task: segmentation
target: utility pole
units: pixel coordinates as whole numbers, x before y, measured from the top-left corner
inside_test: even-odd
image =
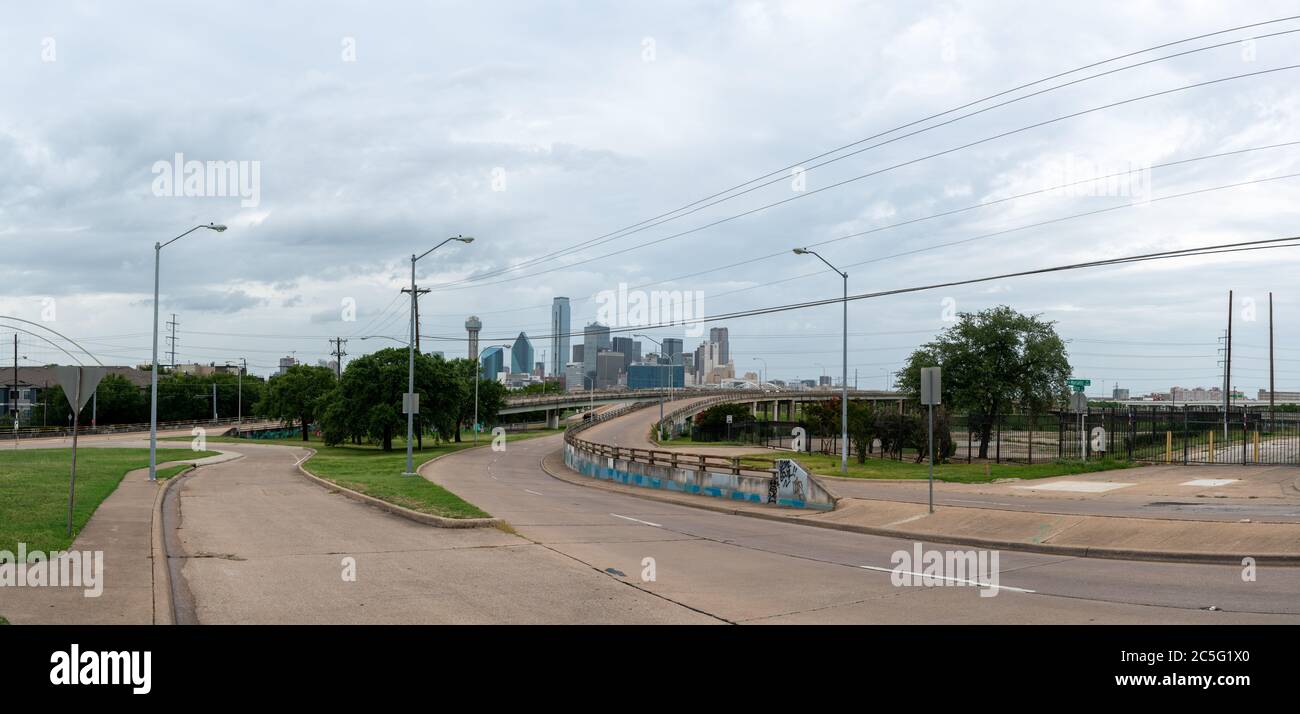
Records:
[[[212,385],[212,394],[213,416],[213,423],[217,422],[218,418],[217,405],[217,386],[215,380]]]
[[[177,314],[173,313],[171,321],[166,323],[171,333],[167,339],[170,347],[169,352],[169,363],[172,370],[175,371],[176,328],[179,324],[175,319]]]
[[[1231,402],[1231,372],[1232,338],[1233,291],[1230,289],[1228,305],[1228,327],[1226,345],[1226,353],[1224,378],[1225,382],[1224,389],[1224,439],[1225,447],[1228,443],[1229,413]]]
[[[330,354],[336,358],[336,379],[341,379],[342,362],[342,358],[347,355],[346,351],[343,349],[343,345],[347,343],[348,339],[337,337],[329,341],[334,344],[334,349]]]
[[[415,299],[413,300],[414,314],[415,348],[416,352],[420,352],[419,311],[419,307],[418,296],[429,293],[431,290],[426,288],[422,289],[415,286]],[[410,288],[403,288],[400,292],[407,293],[413,292]]]
[[[11,402],[11,409],[14,420],[14,433],[15,447],[17,450],[19,443],[19,425],[20,413],[18,409],[19,380],[18,375],[18,335],[15,331],[14,338],[14,356],[13,379],[13,387],[7,402]]]
[[[1275,392],[1274,369],[1274,341],[1273,308],[1272,292],[1270,290],[1269,297],[1269,399],[1270,413],[1269,428],[1270,432],[1275,431]]]

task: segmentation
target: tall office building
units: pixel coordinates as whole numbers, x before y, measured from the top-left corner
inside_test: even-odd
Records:
[[[530,341],[524,332],[520,332],[511,349],[511,374],[530,374],[534,364],[534,351]]]
[[[720,364],[726,364],[731,361],[729,346],[729,337],[728,328],[724,327],[716,327],[710,329],[710,335],[709,342],[719,344],[718,354],[716,361]]]
[[[499,374],[505,370],[504,355],[504,350],[500,347],[494,346],[486,349],[481,361],[481,369],[482,377],[486,379],[496,380]]]
[[[612,351],[624,354],[624,366],[623,371],[627,372],[630,365],[641,361],[641,343],[631,338],[622,336],[612,338]]]
[[[584,345],[580,344],[572,345],[572,357],[571,362],[580,364],[584,362]]]
[[[565,359],[570,354],[570,310],[569,297],[555,297],[552,304],[551,315],[551,336],[550,374],[559,375],[564,373]]]
[[[662,343],[662,356],[667,360],[668,364],[675,365],[683,365],[683,340],[676,338],[665,338]]]
[[[590,381],[585,374],[581,362],[575,361],[566,365],[564,374],[566,391],[571,392],[578,392],[587,389],[590,385]]]
[[[597,357],[599,352],[610,349],[610,332],[608,327],[598,322],[594,322],[585,326],[584,330],[583,359],[584,369],[589,376],[595,376],[597,368]]]
[[[481,320],[476,316],[470,316],[465,323],[465,327],[468,333],[468,359],[473,360],[477,360],[479,355],[479,335],[482,325]]]
[[[608,351],[598,353],[596,380],[596,389],[604,389],[619,386],[619,377],[623,373],[624,357],[623,353]]]

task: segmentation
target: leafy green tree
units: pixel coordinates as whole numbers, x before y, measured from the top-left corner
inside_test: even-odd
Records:
[[[466,427],[473,428],[475,413],[475,396],[474,381],[478,376],[478,365],[472,360],[462,358],[449,361],[448,366],[457,379],[460,399],[454,439],[458,442],[461,440],[461,430]],[[478,391],[478,420],[485,425],[495,423],[499,412],[504,406],[507,391],[505,386],[493,379],[479,378]]]
[[[274,376],[268,381],[265,395],[256,405],[255,412],[264,417],[276,419],[286,422],[297,420],[301,423],[303,440],[309,440],[309,428],[322,408],[321,398],[333,390],[335,383],[334,371],[326,367],[303,365],[294,365],[281,374]]]
[[[149,420],[149,392],[147,388],[143,390],[126,378],[118,374],[108,374],[101,381],[96,390],[98,403],[95,417],[97,424],[122,424],[141,423]]]
[[[357,358],[348,364],[336,389],[326,394],[319,402],[323,438],[329,445],[362,438],[379,443],[385,451],[392,451],[394,438],[405,431],[407,417],[401,413],[402,395],[406,393],[408,384],[408,352],[401,348],[388,348]],[[427,427],[443,439],[452,439],[462,412],[465,388],[453,365],[439,356],[417,354],[415,360],[415,387],[420,396],[420,414],[421,434]]]
[[[1038,414],[1065,399],[1070,367],[1064,343],[1053,328],[1054,323],[1018,313],[1005,305],[973,313],[960,313],[957,323],[914,352],[899,377],[898,386],[914,399],[919,399],[921,367],[942,366],[942,401],[948,408],[967,412],[970,426],[980,434],[979,458],[987,458],[992,430],[998,416],[1016,407]]]

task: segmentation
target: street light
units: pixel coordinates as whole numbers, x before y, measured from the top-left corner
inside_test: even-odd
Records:
[[[414,416],[416,405],[414,382],[415,326],[416,302],[418,295],[416,291],[415,274],[417,261],[449,242],[456,241],[469,244],[474,238],[457,235],[446,239],[432,248],[419,255],[411,254],[411,298],[409,328],[410,339],[408,353],[408,391],[406,397],[407,426],[406,445],[406,470],[402,476],[417,476],[413,464]]]
[[[657,429],[658,429],[659,440],[662,441],[664,437],[663,432],[664,406],[663,393],[664,387],[662,375],[661,378],[659,407],[660,417]],[[662,367],[663,365],[663,348],[661,343],[653,338],[643,334],[633,334],[633,337],[640,337],[648,340],[654,343],[659,349],[659,359]]]
[[[150,442],[149,481],[156,481],[157,404],[158,366],[158,328],[159,306],[160,254],[162,248],[201,228],[223,233],[228,228],[224,225],[210,223],[198,225],[164,243],[155,242],[155,276],[153,310],[153,339],[151,373]]]
[[[474,445],[477,445],[478,427],[479,384],[482,376],[481,367],[481,358],[484,353],[491,349],[498,348],[507,349],[510,345],[490,345],[482,349],[476,359],[475,388],[474,433]]]
[[[764,390],[766,381],[764,376],[767,369],[767,365],[765,359],[760,357],[754,357],[753,360],[762,362],[763,366],[760,375],[760,382],[759,387],[760,391]]]
[[[238,380],[237,413],[236,438],[238,438],[242,427],[242,378],[247,368],[247,359],[240,357],[241,365],[237,365],[227,362],[227,366],[239,366]]]
[[[847,475],[848,446],[847,425],[847,331],[848,327],[847,318],[847,284],[848,274],[838,269],[819,254],[805,248],[796,248],[792,251],[798,255],[814,255],[843,278],[844,299],[843,304],[843,331],[842,354],[843,371],[842,376],[842,414],[841,457],[841,473]]]

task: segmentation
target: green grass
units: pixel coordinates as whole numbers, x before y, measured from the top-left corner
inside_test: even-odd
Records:
[[[195,467],[191,464],[185,464],[157,470],[156,477],[159,481],[167,480]]]
[[[0,626],[7,625],[11,624],[4,617],[0,616]]]
[[[26,543],[29,550],[51,551],[66,549],[98,507],[115,489],[128,471],[148,466],[148,449],[82,448],[78,450],[76,492],[73,514],[74,537],[66,535],[66,519],[71,449],[42,449],[0,450],[0,550],[15,551],[18,543]],[[176,449],[159,453],[160,461],[216,456],[216,452],[196,452]]]
[[[347,488],[414,511],[450,518],[486,518],[489,514],[444,488],[423,478],[400,476],[405,469],[405,439],[394,439],[393,451],[385,452],[376,445],[350,445],[326,446],[318,440],[303,442],[301,438],[260,440],[211,437],[208,442],[297,446],[308,446],[318,452],[302,465],[312,474]],[[460,443],[435,444],[426,439],[424,449],[414,453],[413,461],[416,468],[435,457],[474,447],[472,432],[464,432]],[[562,430],[539,430],[507,435],[507,442],[561,433]],[[490,433],[480,434],[479,446],[489,445],[493,440]],[[184,441],[190,437],[178,437]]]
[[[985,483],[1005,478],[1035,479],[1134,467],[1134,463],[1107,459],[1094,461],[1058,461],[1028,465],[1014,464],[974,464],[958,463],[938,464],[935,468],[935,479],[948,482],[965,483]],[[870,458],[860,465],[851,454],[848,464],[848,477],[867,479],[928,479],[928,464],[888,459]],[[821,454],[804,454],[797,455],[796,460],[813,473],[840,477],[840,457]],[[767,452],[742,456],[744,463],[755,465],[762,464],[765,469],[776,459],[791,457],[783,453]]]

